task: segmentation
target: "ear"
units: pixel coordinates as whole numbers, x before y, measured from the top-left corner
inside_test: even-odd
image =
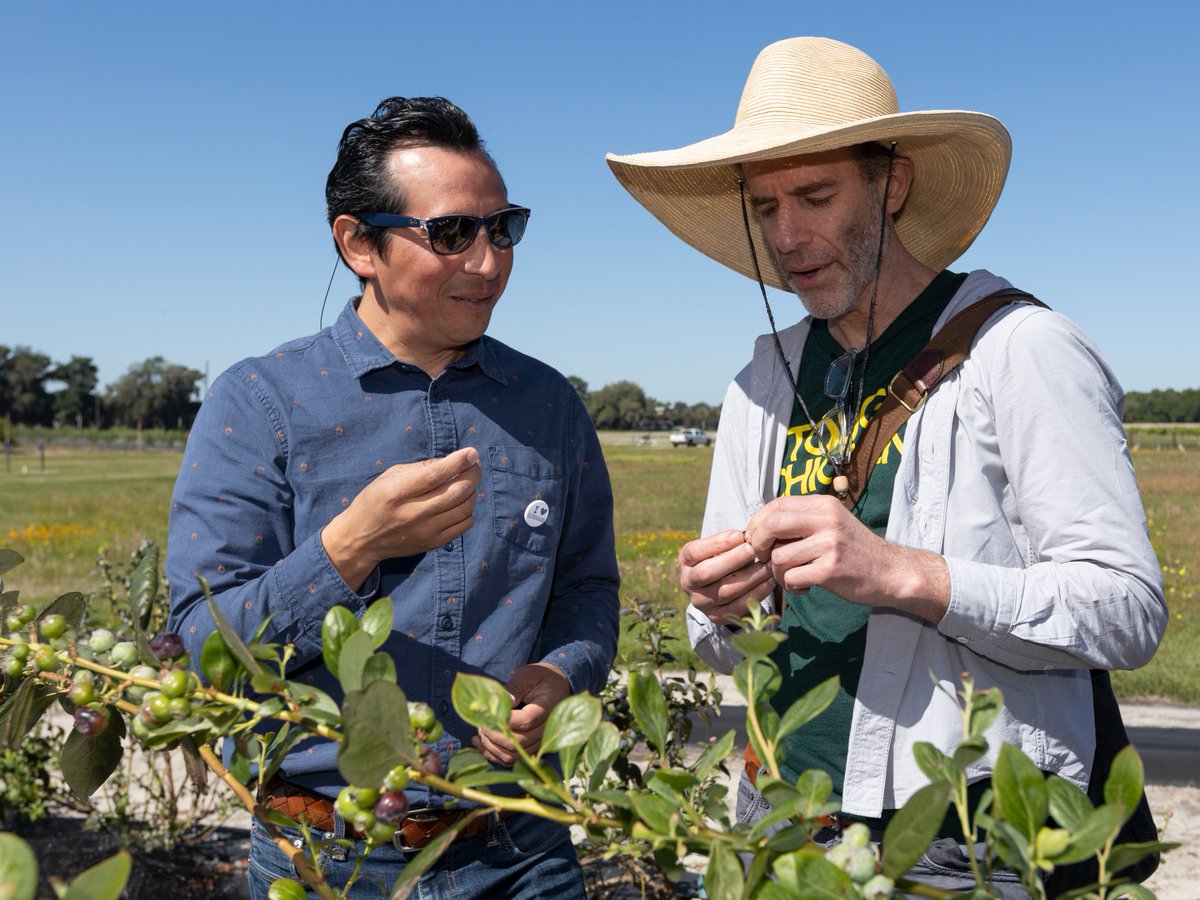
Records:
[[[895,156],[892,161],[892,171],[887,200],[887,212],[889,216],[894,216],[903,206],[913,182],[915,175],[915,169],[912,160],[906,157]]]
[[[336,217],[332,226],[333,236],[344,260],[360,279],[371,280],[376,276],[375,253],[369,242],[364,236],[357,234],[358,220],[348,215],[343,214]]]

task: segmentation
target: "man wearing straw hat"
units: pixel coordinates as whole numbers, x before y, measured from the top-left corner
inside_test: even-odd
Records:
[[[724,400],[702,533],[679,553],[692,642],[703,659],[726,673],[739,661],[729,636],[754,603],[781,614],[783,689],[772,699],[780,711],[830,676],[840,676],[840,694],[827,711],[786,740],[783,767],[786,778],[815,767],[830,773],[841,812],[827,837],[836,841],[840,821],[859,819],[878,829],[925,781],[911,750],[921,740],[950,752],[961,741],[962,725],[954,694],[965,671],[979,688],[1000,687],[1005,708],[987,735],[991,751],[967,771],[976,792],[983,792],[1001,742],[1013,743],[1040,767],[1087,789],[1096,748],[1091,670],[1138,667],[1153,656],[1167,621],[1162,586],[1121,424],[1122,389],[1092,343],[1077,327],[988,271],[957,273],[947,269],[981,231],[999,197],[1010,161],[1010,136],[995,118],[971,111],[900,112],[888,75],[864,53],[831,39],[798,38],[775,43],[761,52],[750,73],[732,130],[682,149],[607,158],[619,182],[671,231],[708,256],[760,282],[796,293],[810,315],[788,329],[763,335]],[[923,349],[953,316],[985,297],[999,305],[963,343],[970,352],[949,375],[931,369]],[[964,847],[949,827],[911,877],[949,887],[970,885]],[[895,408],[915,384],[908,421],[857,459],[874,417]],[[759,765],[751,758],[739,789],[739,816],[755,819],[768,808],[753,784]]]

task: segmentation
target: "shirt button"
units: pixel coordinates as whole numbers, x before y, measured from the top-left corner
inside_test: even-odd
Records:
[[[964,635],[956,636],[956,640],[960,643],[966,644],[969,643],[969,638]]]
[[[449,710],[449,705],[448,701],[444,700],[439,703],[439,710],[444,716]]]
[[[449,542],[445,544],[443,549],[447,552],[450,552],[454,550],[454,546],[453,542]]]
[[[451,630],[453,627],[453,622],[450,616],[444,616],[440,622],[440,626],[442,630]]]

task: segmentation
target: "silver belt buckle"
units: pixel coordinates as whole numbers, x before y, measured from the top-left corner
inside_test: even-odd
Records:
[[[409,821],[422,822],[437,821],[441,819],[441,815],[434,813],[428,813],[424,814],[411,814],[406,816],[401,822],[392,838],[393,847],[401,852],[419,852],[424,846],[412,846],[407,844],[404,839],[403,832],[403,824]]]

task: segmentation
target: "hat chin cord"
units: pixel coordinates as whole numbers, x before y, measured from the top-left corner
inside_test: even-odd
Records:
[[[818,434],[817,426],[796,383],[798,373],[792,374],[791,366],[783,349],[771,307],[766,293],[745,199],[745,177],[739,174],[737,179],[743,221],[754,271],[767,314],[777,354],[785,372],[789,374],[789,384],[814,436]],[[862,372],[857,383],[854,410],[861,410],[873,331],[873,322],[885,243],[888,199],[897,142],[892,141],[889,146],[888,163],[880,214],[876,267],[868,313],[867,326],[863,354]],[[852,446],[841,463],[836,462],[823,442],[819,448],[836,474],[831,485],[840,498],[845,499],[850,483],[844,473],[853,450]]]

